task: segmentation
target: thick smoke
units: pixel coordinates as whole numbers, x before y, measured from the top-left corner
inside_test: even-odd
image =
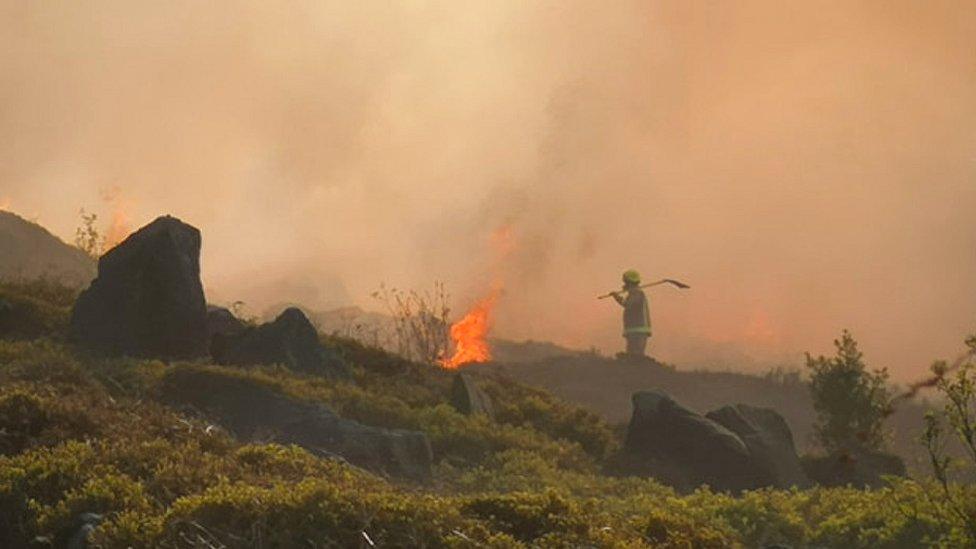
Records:
[[[121,214],[137,227],[160,213],[176,214],[204,230],[206,283],[213,300],[245,300],[255,312],[278,301],[298,301],[314,308],[369,302],[369,292],[382,283],[418,287],[445,280],[462,308],[487,291],[499,270],[505,283],[496,325],[501,335],[613,350],[619,345],[619,310],[594,296],[617,286],[620,272],[634,266],[650,277],[673,276],[693,284],[691,292],[653,291],[654,354],[685,365],[756,369],[776,360],[795,364],[801,351],[826,352],[842,327],[853,329],[874,364],[889,366],[898,378],[916,377],[933,358],[953,356],[964,334],[976,327],[976,151],[976,11],[953,2],[537,2],[173,2],[0,2],[0,202],[70,239],[83,206],[109,222]],[[510,227],[517,246],[502,265],[496,265],[489,240],[500,227]]]

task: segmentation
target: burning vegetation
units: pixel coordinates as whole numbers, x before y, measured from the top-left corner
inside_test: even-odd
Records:
[[[453,354],[448,358],[444,358],[437,362],[446,369],[456,369],[465,364],[487,362],[491,360],[491,350],[486,338],[492,326],[492,313],[501,295],[503,286],[502,266],[516,248],[515,232],[512,224],[504,224],[495,229],[489,236],[488,241],[492,256],[490,269],[494,280],[487,295],[478,300],[462,318],[451,325],[449,332]]]
[[[110,221],[105,231],[104,236],[103,250],[107,251],[115,247],[128,237],[132,231],[132,225],[130,213],[132,207],[130,203],[123,195],[120,187],[113,187],[102,192],[102,199],[111,206],[112,211]]]
[[[772,409],[746,405],[726,406],[701,416],[661,392],[639,392],[626,436],[595,414],[493,371],[476,367],[458,376],[454,369],[492,357],[486,341],[503,289],[498,276],[467,313],[453,324],[443,283],[423,292],[382,288],[374,295],[387,305],[402,353],[399,357],[350,339],[315,332],[306,318],[302,341],[263,326],[241,328],[273,338],[272,348],[304,349],[294,356],[333,356],[348,376],[281,363],[281,356],[224,360],[211,344],[210,358],[179,365],[164,364],[162,351],[141,343],[133,352],[147,359],[100,356],[76,328],[93,322],[73,322],[86,299],[51,282],[1,284],[0,360],[0,398],[0,499],[0,547],[25,547],[40,539],[62,547],[66,539],[85,539],[94,547],[175,547],[197,538],[206,547],[298,546],[310,539],[326,539],[333,546],[355,546],[363,539],[382,547],[447,546],[528,547],[568,546],[687,547],[846,546],[853,547],[974,547],[973,486],[949,478],[946,436],[957,431],[972,456],[973,365],[968,358],[935,368],[936,389],[946,397],[946,408],[926,416],[924,443],[936,478],[915,480],[888,471],[901,460],[879,453],[881,438],[849,433],[850,418],[837,438],[870,447],[822,456],[798,456],[786,418]],[[849,404],[871,394],[860,387],[885,392],[882,376],[867,374],[853,338],[845,334],[836,357],[814,359],[811,391],[830,388],[826,418],[851,417]],[[137,262],[124,273],[134,284],[116,284],[115,299],[146,295],[146,286],[160,290],[160,304],[183,302],[184,287],[199,284],[199,272],[163,284],[145,282],[142,258],[174,255],[156,251],[118,254]],[[659,381],[689,374],[583,355],[557,364],[560,376],[621,377],[637,365]],[[163,305],[139,308],[131,323],[154,322],[171,311]],[[158,330],[183,331],[187,323],[169,322]],[[198,247],[176,260],[198,263]],[[866,524],[879,526],[869,538],[859,538]],[[145,239],[132,237],[122,247],[145,245]],[[206,320],[202,294],[196,319]],[[878,428],[886,413],[868,416]],[[212,331],[199,328],[191,335],[206,338]],[[454,396],[460,384],[469,405]],[[175,239],[156,239],[164,251]],[[130,307],[112,317],[127,319]]]
[[[451,325],[449,334],[453,345],[454,351],[453,355],[440,361],[441,366],[448,369],[456,369],[465,364],[480,362],[488,362],[491,358],[491,351],[487,341],[487,337],[491,324],[491,314],[500,294],[500,290],[494,289],[491,294],[479,300],[468,312],[465,316]]]
[[[92,212],[87,212],[83,207],[80,211],[81,223],[76,230],[74,245],[86,253],[92,258],[96,259],[121,243],[132,233],[132,223],[130,214],[132,207],[131,202],[124,198],[118,186],[102,191],[102,198],[111,208],[111,216],[108,223],[103,228],[99,228],[98,220],[99,216]]]

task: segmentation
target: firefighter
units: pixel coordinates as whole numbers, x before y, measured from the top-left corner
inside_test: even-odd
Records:
[[[640,275],[636,270],[628,270],[622,275],[623,287],[621,291],[612,292],[612,296],[623,308],[623,336],[626,340],[626,357],[641,357],[645,356],[647,341],[651,335],[651,325],[647,298],[644,292],[640,287],[641,280]]]

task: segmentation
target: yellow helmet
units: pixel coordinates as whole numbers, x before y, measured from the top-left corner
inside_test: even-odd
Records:
[[[625,284],[640,284],[641,277],[638,271],[631,269],[624,272],[622,276],[622,279]]]

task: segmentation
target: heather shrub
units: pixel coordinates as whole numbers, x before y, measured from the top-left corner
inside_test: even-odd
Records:
[[[552,491],[546,491],[541,493],[528,493],[520,492],[502,495],[490,495],[471,498],[462,507],[464,512],[486,521],[495,529],[502,531],[523,542],[533,542],[544,536],[565,537],[571,540],[584,540],[591,524],[578,502]]]
[[[33,339],[43,337],[64,338],[70,317],[70,309],[77,295],[77,289],[62,284],[57,281],[46,279],[23,281],[0,281],[0,338],[11,339]]]
[[[58,324],[39,324],[38,338],[0,339],[0,548],[58,544],[83,512],[102,516],[90,539],[98,547],[359,547],[373,543],[379,547],[620,547],[712,548],[769,546],[874,548],[972,546],[970,502],[976,501],[974,487],[944,475],[933,480],[891,479],[880,489],[816,488],[805,490],[756,490],[732,497],[703,488],[684,496],[652,479],[607,476],[600,472],[619,444],[621,436],[595,415],[538,390],[476,371],[470,373],[495,401],[496,417],[464,416],[446,404],[454,373],[410,361],[340,338],[323,338],[354,364],[354,382],[334,382],[275,366],[245,368],[89,357],[58,340]],[[242,442],[204,418],[167,406],[157,398],[161,388],[179,378],[178,372],[197,369],[221,379],[259,384],[294,399],[326,405],[342,416],[371,425],[424,431],[435,450],[435,477],[428,485],[385,479],[336,460],[321,458],[299,447]],[[972,367],[942,372],[943,388],[951,397],[930,433],[931,450],[939,450],[946,435],[972,433],[970,420],[959,412],[972,404]],[[30,298],[68,310],[72,295],[41,286],[28,291]],[[950,466],[937,452],[934,464]]]

